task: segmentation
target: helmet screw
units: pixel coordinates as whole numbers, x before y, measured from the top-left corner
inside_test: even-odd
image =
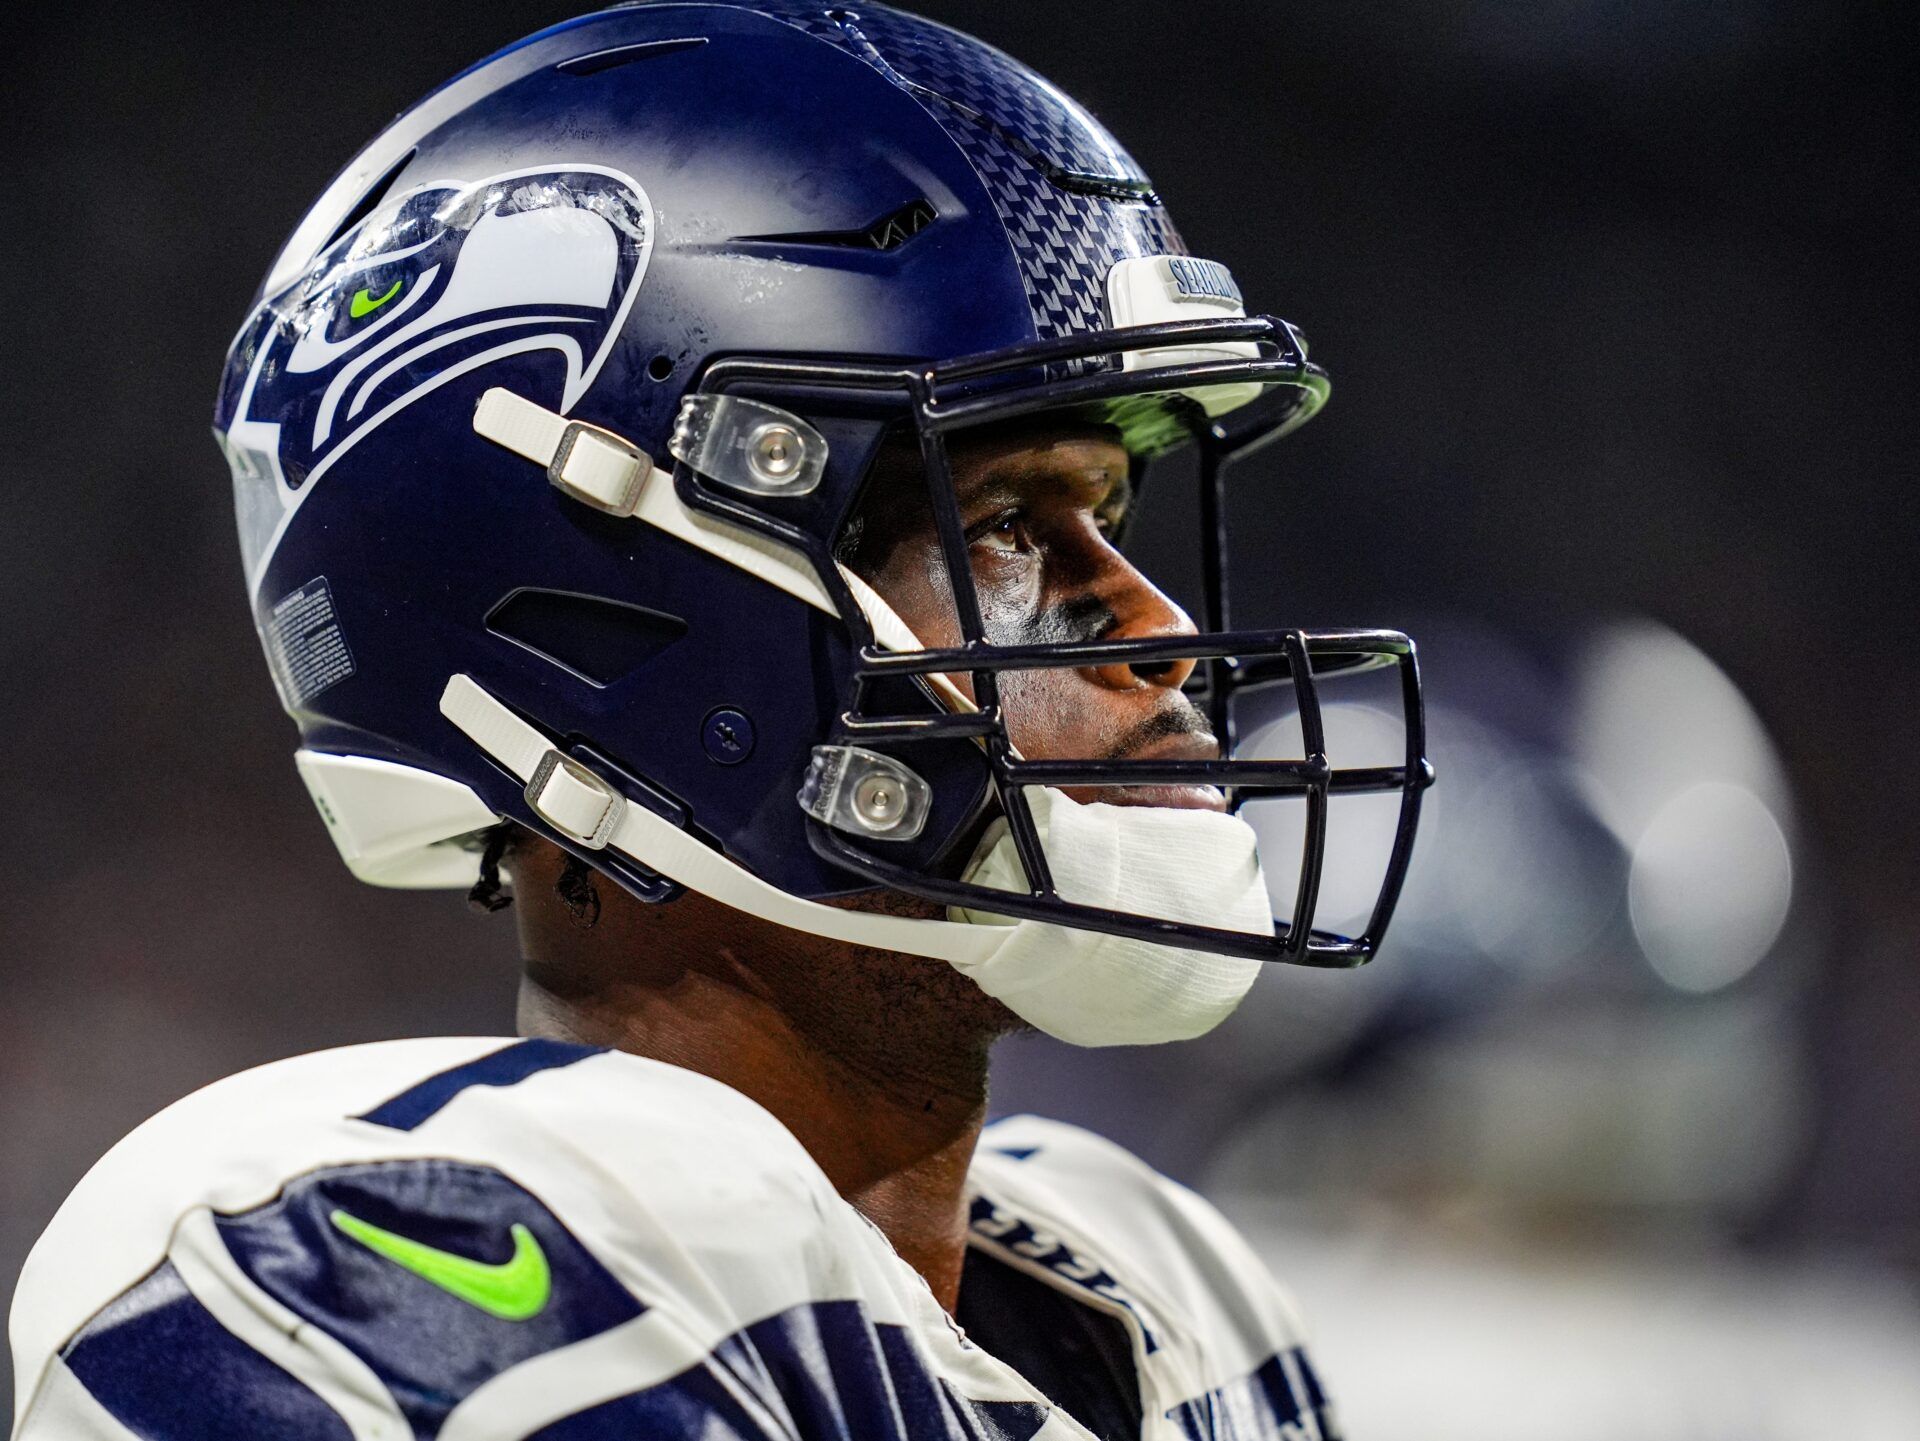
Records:
[[[854,810],[861,822],[872,831],[883,832],[898,826],[904,814],[904,792],[898,781],[884,774],[874,773],[859,780],[854,793]]]
[[[756,476],[765,482],[779,484],[792,479],[799,470],[804,452],[804,441],[790,426],[771,421],[756,428],[749,438],[749,464]]]
[[[746,760],[752,753],[755,742],[755,728],[745,713],[734,708],[721,708],[711,713],[704,722],[702,734],[703,745],[710,759],[721,765],[736,765]]]

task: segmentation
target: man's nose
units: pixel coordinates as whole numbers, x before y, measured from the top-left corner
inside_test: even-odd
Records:
[[[1116,621],[1102,639],[1115,640],[1196,635],[1196,628],[1187,613],[1115,552],[1103,596]],[[1160,661],[1119,662],[1086,668],[1085,673],[1097,683],[1113,690],[1131,690],[1154,686],[1177,691],[1191,675],[1197,662],[1190,657]]]

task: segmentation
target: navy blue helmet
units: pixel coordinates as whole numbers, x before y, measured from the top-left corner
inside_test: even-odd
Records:
[[[1240,955],[1348,966],[1371,956],[1392,912],[1427,777],[1412,645],[1392,631],[1227,630],[1223,543],[1226,461],[1310,418],[1328,391],[1295,328],[1246,311],[1225,267],[1190,255],[1142,169],[1082,107],[1003,53],[953,30],[878,6],[706,0],[618,7],[543,31],[474,66],[401,115],[328,186],[277,257],[227,359],[214,426],[230,465],[253,611],[281,698],[302,731],[298,765],[347,862],[364,880],[402,886],[470,886],[481,836],[504,818],[531,828],[653,902],[688,886],[784,923],[817,930],[823,901],[886,885],[938,903]],[[1208,610],[1201,635],[994,647],[984,636],[945,456],[955,432],[1047,411],[1111,422],[1142,462],[1176,444],[1199,449]],[[1052,888],[1021,788],[1198,782],[1306,800],[1300,880],[1271,937],[1107,910],[1063,900]],[[1010,668],[1200,659],[1192,685],[1228,742],[1237,694],[1254,685],[1291,686],[1301,719],[1301,754],[1281,761],[1026,760],[1008,742],[995,677]],[[883,439],[917,437],[965,644],[928,652],[834,555]],[[1329,805],[1360,791],[1398,792],[1400,822],[1376,907],[1357,935],[1312,926]],[[1407,749],[1396,765],[1335,769],[1320,733],[1316,678],[1380,665],[1398,667]],[[960,879],[985,824],[1003,815],[1019,848],[1031,894],[985,891]],[[958,701],[947,674],[972,674],[975,705]],[[862,936],[935,955],[897,929]]]

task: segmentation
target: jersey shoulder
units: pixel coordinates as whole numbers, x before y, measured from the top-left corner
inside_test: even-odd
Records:
[[[1079,1265],[1099,1264],[1113,1271],[1126,1286],[1194,1332],[1209,1350],[1251,1361],[1303,1344],[1303,1327],[1294,1301],[1239,1232],[1210,1202],[1110,1140],[1077,1125],[1021,1114],[996,1122],[984,1131],[976,1174],[984,1200],[1006,1211],[998,1225],[1025,1212],[1088,1253]],[[982,1231],[982,1205],[976,1205],[975,1234]]]
[[[222,1080],[170,1106],[123,1139],[82,1179],[35,1246],[18,1281],[11,1321],[19,1409],[50,1370],[108,1394],[138,1381],[113,1372],[144,1350],[137,1336],[159,1325],[228,1342],[255,1315],[266,1323],[251,1350],[333,1373],[381,1365],[408,1350],[409,1336],[489,1331],[485,1350],[502,1363],[608,1330],[655,1308],[716,1334],[815,1289],[840,1248],[825,1231],[831,1188],[805,1151],[771,1115],[732,1088],[687,1070],[599,1048],[500,1038],[436,1038],[347,1047],[278,1062]]]

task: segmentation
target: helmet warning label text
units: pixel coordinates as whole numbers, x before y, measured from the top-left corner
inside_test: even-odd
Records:
[[[354,674],[356,668],[338,623],[328,581],[323,576],[307,582],[274,604],[267,618],[262,637],[283,705],[290,711],[306,707],[315,697]]]

